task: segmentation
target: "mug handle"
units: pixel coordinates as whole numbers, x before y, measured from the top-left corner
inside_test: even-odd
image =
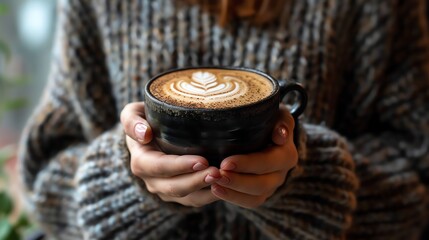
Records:
[[[298,94],[298,101],[294,103],[290,111],[295,120],[297,120],[299,116],[303,113],[306,107],[308,98],[306,91],[302,85],[298,83],[293,82],[289,82],[282,80],[284,81],[279,81],[280,89],[280,103],[286,95],[291,92],[294,91]]]
[[[283,81],[279,81],[280,89],[280,102],[282,102],[283,98],[289,93],[293,91],[297,92],[298,96],[298,101],[294,103],[290,111],[295,121],[294,136],[294,142],[296,147],[299,147],[299,118],[298,118],[304,111],[306,107],[308,98],[306,91],[302,85],[298,83],[292,82],[288,82],[284,80]]]

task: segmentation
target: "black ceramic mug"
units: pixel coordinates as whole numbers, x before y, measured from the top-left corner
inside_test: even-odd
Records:
[[[148,82],[145,88],[145,116],[153,131],[155,142],[163,152],[170,154],[185,155],[200,155],[208,159],[210,165],[219,166],[221,161],[226,157],[236,154],[242,154],[261,150],[271,143],[272,132],[278,116],[279,104],[286,95],[293,92],[297,96],[296,101],[292,106],[290,111],[296,121],[305,109],[307,101],[307,94],[302,86],[294,82],[278,81],[266,73],[254,69],[239,67],[195,67],[171,70],[157,75]],[[234,107],[218,108],[190,107],[180,106],[158,98],[151,91],[151,86],[156,80],[182,71],[193,70],[197,71],[201,69],[208,71],[233,71],[237,76],[240,72],[256,74],[272,85],[272,91],[265,97],[255,102]]]

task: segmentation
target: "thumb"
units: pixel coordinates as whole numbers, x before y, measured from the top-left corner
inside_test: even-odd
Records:
[[[136,102],[134,103],[130,103],[125,106],[121,113],[121,124],[123,125],[125,133],[130,137],[141,144],[145,144],[149,143],[152,139],[152,130],[148,122],[144,118],[144,102]]]
[[[272,134],[272,141],[277,145],[284,145],[288,140],[289,139],[293,139],[293,131],[295,123],[293,118],[288,109],[283,105],[281,105],[280,108],[280,112],[278,120],[274,127]]]
[[[278,121],[274,128],[272,135],[272,141],[277,145],[284,145],[286,142],[288,138],[289,132],[290,132],[288,128],[285,123],[286,122],[280,121],[279,123]]]

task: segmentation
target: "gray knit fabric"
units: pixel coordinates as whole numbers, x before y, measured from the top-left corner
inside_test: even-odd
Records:
[[[424,0],[287,0],[282,15],[274,22],[261,26],[253,26],[243,21],[234,21],[224,28],[217,25],[216,18],[195,5],[189,6],[175,0],[62,0],[59,4],[59,19],[51,76],[45,95],[23,134],[20,156],[21,171],[29,207],[46,233],[54,239],[319,239],[417,239],[427,220],[427,185],[429,181],[429,119],[428,30],[424,17]],[[129,154],[124,142],[124,134],[118,119],[121,110],[128,102],[143,101],[143,86],[152,76],[171,68],[203,65],[245,66],[260,69],[279,79],[288,79],[302,83],[308,91],[309,104],[302,120],[302,138],[298,171],[261,207],[247,210],[221,201],[196,209],[164,202],[147,192],[143,184],[129,170]]]

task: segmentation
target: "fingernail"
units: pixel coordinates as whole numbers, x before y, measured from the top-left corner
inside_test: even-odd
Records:
[[[193,170],[196,171],[200,171],[206,169],[208,166],[201,163],[197,163],[193,166]]]
[[[235,164],[231,162],[229,162],[221,164],[221,169],[223,170],[230,171],[236,168],[236,165]]]
[[[286,142],[288,133],[287,128],[284,126],[280,126],[277,130],[277,134],[278,134],[280,138],[278,140],[278,144],[284,144]]]
[[[217,178],[211,175],[207,175],[205,178],[205,182],[209,184],[216,182],[216,181],[220,179],[218,178]]]
[[[141,123],[137,123],[139,124],[136,124],[135,129],[135,134],[137,138],[139,141],[143,141],[144,139],[147,128],[147,126]]]
[[[282,126],[281,125],[278,129],[278,133],[282,138],[286,139],[287,137],[288,132],[286,127]]]
[[[216,195],[226,195],[226,190],[222,187],[216,184],[213,184],[212,186],[212,190],[215,194]]]
[[[216,182],[223,185],[224,185],[228,184],[230,181],[231,180],[227,177],[225,176],[221,176],[223,177],[218,181]]]

